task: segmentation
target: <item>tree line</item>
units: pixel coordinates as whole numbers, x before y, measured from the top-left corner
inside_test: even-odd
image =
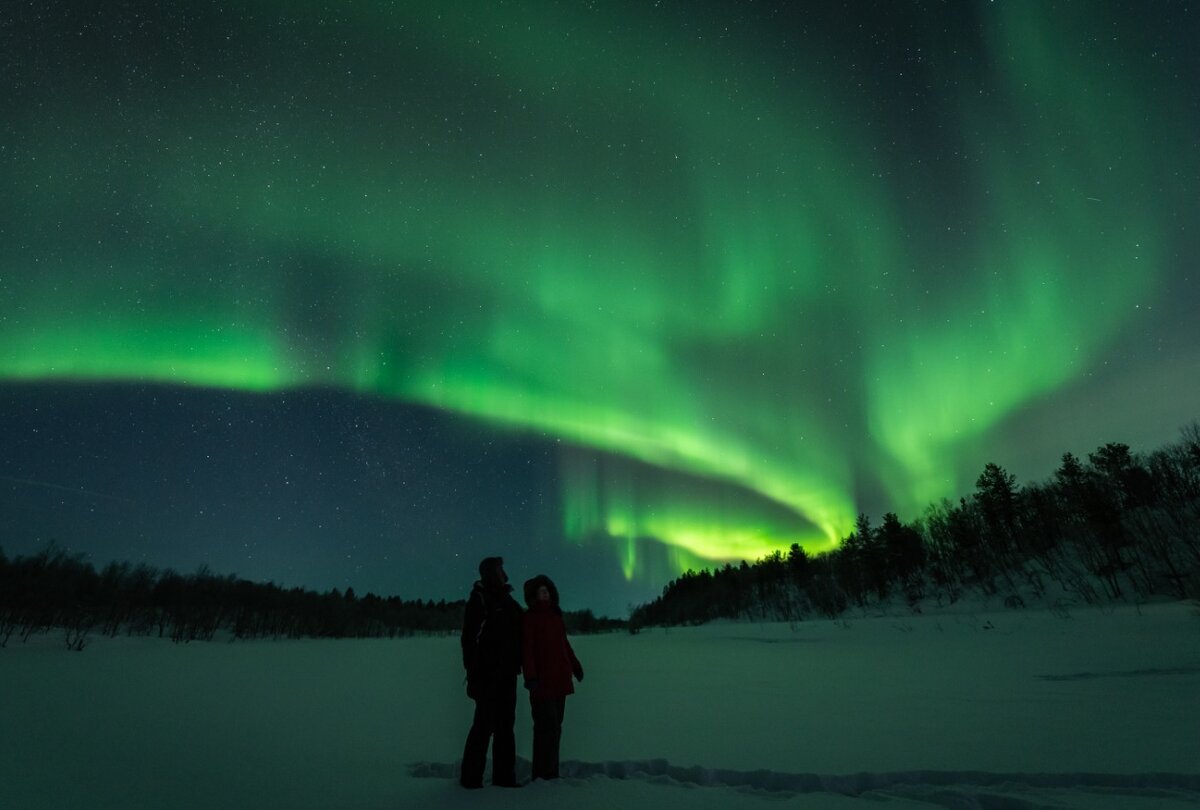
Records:
[[[359,598],[352,588],[322,592],[217,575],[204,566],[192,575],[115,561],[99,571],[81,554],[72,554],[52,543],[38,553],[9,560],[0,548],[0,648],[14,637],[24,641],[39,633],[62,632],[67,649],[82,650],[93,634],[151,636],[182,642],[212,640],[221,633],[234,640],[320,638],[393,638],[418,634],[450,634],[461,630],[465,601],[404,600],[396,596],[384,597],[369,593]],[[563,615],[573,633],[599,632],[624,627],[624,622],[594,616],[589,609]]]
[[[810,557],[798,544],[751,563],[686,573],[668,584],[660,597],[633,610],[629,627],[698,623],[720,618],[796,620],[811,616],[836,617],[851,608],[903,598],[915,611],[925,599],[954,602],[970,590],[999,597],[1007,606],[1022,606],[1027,596],[1041,598],[1055,588],[1073,601],[1087,604],[1154,597],[1200,598],[1200,423],[1183,428],[1181,440],[1147,454],[1135,453],[1122,443],[1107,443],[1082,460],[1067,452],[1050,480],[1018,486],[1014,477],[994,462],[986,464],[970,496],[931,504],[918,519],[906,523],[888,512],[877,526],[861,513],[852,532],[834,550]]]

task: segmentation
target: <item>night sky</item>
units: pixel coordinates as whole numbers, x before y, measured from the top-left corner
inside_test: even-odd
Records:
[[[1200,9],[1183,2],[432,2],[6,2],[0,23],[0,542],[10,557],[52,540],[101,564],[117,558],[190,572],[198,566],[282,584],[439,599],[464,597],[483,554],[503,554],[516,581],[543,571],[558,581],[565,606],[621,615],[685,568],[759,556],[797,541],[818,552],[848,533],[858,512],[916,518],[931,500],[966,494],[988,460],[1026,480],[1048,477],[1066,449],[1082,455],[1109,440],[1151,450],[1200,415],[1200,56]]]

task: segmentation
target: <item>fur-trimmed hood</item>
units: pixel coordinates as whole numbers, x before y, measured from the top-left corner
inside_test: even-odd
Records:
[[[544,585],[548,588],[550,595],[550,601],[552,609],[559,610],[559,593],[553,581],[547,576],[543,574],[539,574],[525,582],[523,588],[526,605],[531,608],[537,606],[537,592],[539,588]]]

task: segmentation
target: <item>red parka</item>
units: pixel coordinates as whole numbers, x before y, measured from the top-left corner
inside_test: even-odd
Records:
[[[526,588],[527,601],[530,606],[523,619],[523,670],[525,682],[533,684],[530,696],[536,700],[551,700],[567,696],[575,692],[571,676],[582,677],[582,668],[568,640],[561,612],[553,602],[536,602],[536,584],[531,595],[528,582]]]

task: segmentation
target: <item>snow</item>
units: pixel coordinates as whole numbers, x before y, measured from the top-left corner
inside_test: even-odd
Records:
[[[1200,806],[1200,617],[1194,604],[1171,603],[1112,609],[978,611],[917,616],[885,615],[785,624],[724,623],[701,627],[572,638],[588,676],[568,702],[563,744],[564,780],[511,790],[462,791],[453,779],[473,707],[464,694],[456,637],[385,640],[174,644],[156,639],[95,639],[82,654],[67,652],[55,634],[0,649],[3,730],[0,734],[0,808],[276,807],[281,808],[513,807],[536,808],[688,807],[907,808],[1178,808]],[[518,750],[527,758],[532,734],[525,700],[518,707]]]

